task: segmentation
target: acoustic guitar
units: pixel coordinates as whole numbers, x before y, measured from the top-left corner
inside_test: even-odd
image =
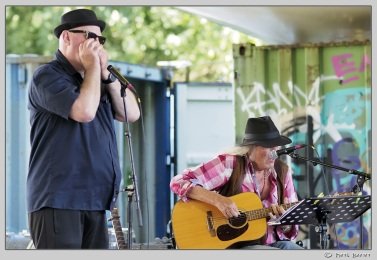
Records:
[[[199,201],[193,200],[186,202],[179,200],[174,206],[172,213],[172,225],[177,249],[225,249],[239,242],[258,240],[266,234],[267,228],[267,218],[270,212],[273,213],[272,208],[264,208],[260,199],[255,193],[245,192],[230,197],[236,204],[240,212],[239,216],[228,219],[214,206]],[[285,210],[298,203],[298,201],[293,203],[285,204],[281,205]]]

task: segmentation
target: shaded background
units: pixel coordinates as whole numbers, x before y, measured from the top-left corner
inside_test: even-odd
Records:
[[[142,101],[143,119],[131,126],[139,186],[144,227],[139,226],[133,203],[133,225],[136,244],[148,243],[167,248],[172,234],[169,225],[171,211],[177,198],[171,194],[168,184],[172,176],[211,157],[219,151],[239,143],[248,117],[270,115],[284,134],[290,136],[295,142],[312,145],[316,150],[304,149],[297,152],[301,155],[318,158],[329,163],[371,173],[371,7],[297,7],[288,9],[284,7],[135,7],[94,6],[98,16],[109,22],[104,34],[108,39],[106,43],[112,62],[135,86]],[[6,10],[6,225],[9,241],[26,240],[28,234],[25,200],[25,188],[29,151],[29,122],[27,106],[27,88],[32,74],[37,66],[50,60],[57,47],[57,41],[52,32],[62,13],[74,7],[8,6]],[[303,162],[287,159],[293,165],[295,182],[300,199],[321,193],[332,194],[337,191],[350,191],[356,183],[356,176],[321,166],[313,166]],[[365,213],[361,225],[359,220],[330,227],[332,248],[360,248],[359,233],[362,225],[364,248],[371,248],[371,211]],[[117,133],[125,187],[129,184],[130,168],[127,143],[124,137],[124,125],[117,123]],[[307,248],[318,248],[318,236],[311,226],[301,225],[299,237]],[[127,193],[118,200],[122,225],[127,228]],[[363,188],[363,194],[371,194],[368,181]],[[8,249],[17,246],[8,244]]]

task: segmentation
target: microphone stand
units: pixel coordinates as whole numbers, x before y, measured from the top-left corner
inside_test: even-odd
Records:
[[[312,162],[313,166],[315,166],[318,164],[328,167],[343,171],[344,171],[350,174],[357,175],[357,184],[353,187],[352,191],[353,193],[357,193],[362,192],[365,181],[371,179],[371,174],[359,171],[353,169],[349,169],[338,166],[325,163],[317,159],[310,159],[300,156],[293,152],[288,154],[291,158],[298,159],[310,162]],[[363,223],[362,216],[360,216],[360,246],[362,250],[363,248]]]
[[[126,89],[130,84],[122,75],[120,79],[118,73],[115,73],[111,65],[107,69],[119,80],[121,87],[120,94],[123,100],[123,104],[125,116],[125,124],[126,128],[125,131],[125,135],[127,138],[130,156],[131,167],[132,173],[132,184],[127,186],[127,188],[121,190],[122,192],[127,191],[128,201],[127,213],[128,223],[128,229],[127,238],[128,236],[127,247],[128,249],[132,249],[132,203],[133,195],[135,195],[135,199],[136,203],[139,222],[139,226],[143,226],[140,204],[137,181],[137,177],[135,173],[135,169],[133,155],[133,151],[132,146],[130,129],[125,100],[126,96]]]
[[[371,179],[371,174],[358,171],[353,169],[349,169],[338,166],[325,163],[317,159],[310,159],[303,157],[302,157],[295,153],[292,153],[288,154],[291,158],[304,160],[307,161],[312,162],[315,167],[318,164],[325,165],[323,166],[329,167],[343,171],[347,172],[347,173],[356,175],[364,178],[364,181],[367,180]]]

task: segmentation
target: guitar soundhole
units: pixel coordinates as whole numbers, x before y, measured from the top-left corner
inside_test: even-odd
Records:
[[[222,225],[217,228],[217,235],[220,241],[227,241],[232,240],[240,236],[247,231],[248,227],[248,224],[246,224],[246,225],[240,228],[232,228],[231,226],[227,225]]]
[[[247,231],[248,227],[247,218],[245,213],[239,213],[241,214],[237,217],[233,217],[228,220],[229,225],[220,225],[217,229],[217,235],[219,239],[223,241],[227,241],[232,240],[238,237]]]
[[[241,213],[238,217],[233,217],[228,220],[228,221],[230,225],[231,226],[235,228],[241,227],[245,225],[247,222],[247,218],[245,213]]]

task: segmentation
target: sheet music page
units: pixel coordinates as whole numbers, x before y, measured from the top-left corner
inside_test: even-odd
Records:
[[[281,219],[282,219],[286,216],[297,207],[305,200],[303,200],[301,201],[295,205],[286,210],[284,214],[282,214],[279,218],[271,219],[267,222],[267,225],[273,226],[274,225],[280,225],[281,223]]]

